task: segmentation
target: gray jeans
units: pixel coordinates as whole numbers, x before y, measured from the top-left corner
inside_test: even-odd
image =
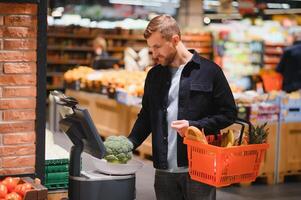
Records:
[[[174,173],[164,172],[156,170],[155,177],[155,181],[154,186],[157,200],[216,200],[216,188],[193,180],[192,181],[188,173]]]

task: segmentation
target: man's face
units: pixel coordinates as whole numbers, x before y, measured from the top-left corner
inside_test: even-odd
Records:
[[[171,41],[168,41],[162,37],[162,36],[159,32],[155,32],[147,39],[147,43],[150,48],[155,64],[160,64],[164,66],[170,65],[173,61],[176,55],[177,51],[175,45],[175,43]]]

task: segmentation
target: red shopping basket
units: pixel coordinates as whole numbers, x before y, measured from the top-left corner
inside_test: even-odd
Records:
[[[264,156],[266,151],[269,146],[268,144],[254,144],[243,146],[221,147],[216,146],[208,144],[204,144],[198,141],[192,140],[186,137],[184,139],[184,143],[187,144],[188,159],[189,163],[189,173],[192,179],[204,183],[217,187],[227,186],[234,183],[247,182],[254,181],[258,175],[259,169]]]

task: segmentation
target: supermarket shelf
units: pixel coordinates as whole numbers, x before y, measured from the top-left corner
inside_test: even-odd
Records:
[[[267,46],[282,46],[280,47],[290,46],[288,44],[284,43],[275,43],[269,42],[265,42],[264,45]]]
[[[274,70],[277,66],[277,64],[265,64],[263,68],[266,69],[270,69]]]
[[[110,52],[122,52],[128,47],[108,47],[106,50]],[[138,51],[142,49],[143,48],[148,47],[146,46],[141,47],[143,46],[139,47],[129,47],[135,50],[136,51]]]
[[[48,37],[66,38],[85,39],[92,39],[96,36],[92,35],[77,34],[65,33],[48,33]],[[145,40],[143,36],[141,35],[105,35],[105,34],[101,36],[107,39],[111,39],[126,40]]]
[[[46,89],[49,90],[56,90],[54,89],[59,90],[64,90],[65,89],[64,86],[60,85],[47,85]]]
[[[277,48],[273,47],[268,47],[266,48],[265,49],[265,54],[269,54],[282,55],[283,51],[284,50],[280,47],[275,47]]]
[[[182,35],[181,38],[184,42],[187,41],[192,41],[203,42],[201,41],[206,42],[211,42],[212,40],[212,38],[210,34],[198,34],[196,35]]]
[[[105,39],[109,39],[122,40],[138,40],[145,41],[145,39],[142,35],[138,34],[140,35],[102,35]]]
[[[63,76],[64,73],[62,72],[47,72],[47,76]]]
[[[95,37],[96,36],[90,35],[81,35],[77,34],[65,33],[48,33],[47,36],[50,37],[64,38],[68,38],[83,39],[91,39]]]
[[[192,48],[195,49],[198,53],[203,54],[209,54],[213,52],[212,48]]]
[[[87,65],[91,64],[91,61],[89,60],[50,60],[50,58],[47,62],[47,64],[51,64],[66,65]]]
[[[264,63],[267,64],[278,64],[280,61],[280,57],[274,57],[268,56],[264,56]]]
[[[88,52],[92,52],[94,51],[92,47],[87,46],[83,47],[69,47],[53,46],[48,46],[47,48],[48,50],[61,51],[71,51]],[[128,47],[123,47],[123,46],[121,47],[108,47],[106,50],[110,52],[122,52]],[[137,51],[142,50],[140,49],[147,47],[145,46],[143,47],[130,47],[133,49]]]
[[[93,49],[94,48],[87,46],[83,47],[77,46],[79,47],[66,47],[51,45],[53,46],[48,46],[47,49],[48,50],[66,51],[88,51],[90,52],[91,51],[92,53]]]

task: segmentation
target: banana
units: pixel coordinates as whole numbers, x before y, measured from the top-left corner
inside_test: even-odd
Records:
[[[222,134],[221,148],[222,147],[226,147],[228,143],[228,139],[229,129],[228,131]]]
[[[229,129],[228,130],[228,131],[222,134],[221,148],[222,147],[229,147],[234,145],[235,141],[234,137],[234,133],[233,130]]]
[[[227,134],[228,142],[227,147],[229,144],[229,142],[232,147],[235,141],[234,134],[234,133],[232,129],[230,129],[229,132],[228,136]]]
[[[233,146],[231,142],[227,142],[229,143],[225,146],[227,147],[229,147]]]

